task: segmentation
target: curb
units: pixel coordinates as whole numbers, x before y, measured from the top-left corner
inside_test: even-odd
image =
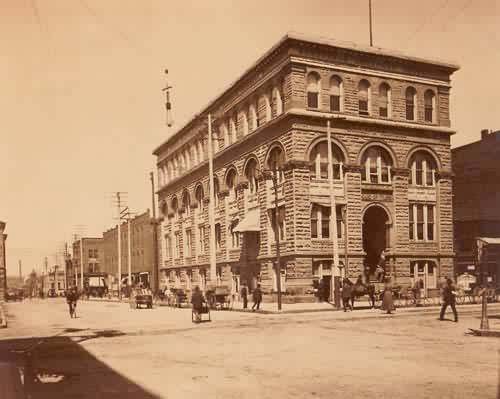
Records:
[[[6,313],[4,309],[3,303],[0,303],[0,328],[7,328],[7,320]]]

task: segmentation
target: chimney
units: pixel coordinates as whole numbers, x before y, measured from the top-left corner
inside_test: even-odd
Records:
[[[489,130],[487,129],[482,129],[481,132],[481,138],[482,140],[488,137],[489,133]]]

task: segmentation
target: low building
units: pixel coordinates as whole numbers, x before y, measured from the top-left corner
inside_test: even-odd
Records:
[[[102,268],[104,256],[103,245],[103,239],[96,237],[83,237],[75,241],[72,246],[73,253],[72,258],[72,265],[73,273],[77,277],[79,287],[80,285],[80,281],[83,265],[83,275],[84,277],[89,274],[93,274],[102,272]]]
[[[455,247],[456,252],[455,267],[457,275],[475,271],[478,262],[475,252],[479,237],[484,237],[485,243],[494,242],[500,239],[500,131],[491,132],[487,130],[481,130],[481,140],[452,149],[452,166],[454,175],[453,198],[454,203],[453,216]],[[490,273],[496,285],[500,287],[500,271],[492,263]]]
[[[128,280],[129,236],[130,234],[130,252],[132,284],[140,283],[149,286],[151,282],[154,261],[153,256],[153,225],[151,224],[150,211],[147,211],[135,217],[130,219],[130,223],[124,222],[120,225],[121,235],[121,273],[122,285],[126,285]],[[113,228],[108,230],[103,233],[103,248],[104,256],[101,271],[110,276],[109,281],[111,285],[118,276],[118,225]]]
[[[47,274],[42,277],[43,280],[42,285],[43,289],[43,293],[45,297],[49,296],[52,293],[57,296],[63,296],[66,290],[66,276],[64,270],[61,270],[61,267],[55,265]]]
[[[6,245],[5,243],[7,238],[7,234],[3,234],[6,226],[5,222],[0,221],[0,302],[5,301],[5,295],[7,288],[7,284],[6,261]]]

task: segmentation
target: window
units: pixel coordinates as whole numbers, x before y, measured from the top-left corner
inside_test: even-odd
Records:
[[[409,176],[409,185],[426,186],[435,186],[435,176],[437,167],[436,163],[434,159],[430,154],[425,151],[418,151],[412,155],[410,162],[410,166],[411,172]]]
[[[386,83],[382,83],[379,88],[379,113],[380,117],[384,117],[387,118],[391,116],[390,108],[391,104],[391,91],[389,85]]]
[[[189,149],[190,148],[186,148],[184,152],[185,164],[186,170],[189,170],[191,167],[191,155]]]
[[[216,282],[217,286],[220,286],[222,283],[222,267],[220,266],[216,266]]]
[[[205,290],[206,286],[207,276],[207,271],[204,269],[200,269],[199,272],[200,288],[201,290]]]
[[[195,194],[195,198],[197,205],[198,213],[201,215],[203,211],[204,207],[204,201],[203,203],[204,195],[203,188],[200,184],[196,189]]]
[[[406,96],[405,94],[406,102],[406,119],[409,120],[416,120],[416,92],[415,88],[409,86],[406,90]]]
[[[181,242],[180,232],[176,231],[178,232],[175,232],[175,249],[174,258],[176,259],[180,258]]]
[[[378,184],[391,182],[391,177],[392,159],[387,151],[383,147],[377,146],[372,146],[365,150],[363,155],[361,164],[365,166],[362,169],[362,180],[365,182]]]
[[[178,202],[177,197],[173,197],[172,202],[171,200],[171,204],[173,215],[174,222],[175,221],[177,221],[178,217]]]
[[[433,289],[437,288],[437,269],[435,263],[431,261],[420,260],[410,262],[410,276],[413,286],[417,286],[422,290]]]
[[[180,270],[175,270],[175,286],[176,288],[180,288],[181,284],[181,275]]]
[[[235,219],[230,225],[229,234],[230,232],[231,238],[231,247],[234,248],[239,248],[240,246],[240,233],[235,231],[234,230],[238,223],[238,219]]]
[[[320,238],[327,239],[331,237],[330,231],[331,221],[331,208],[327,206],[323,206],[318,204],[313,204],[311,210],[311,238]],[[344,223],[342,217],[342,206],[337,206],[336,209],[337,238],[342,238],[344,227]]]
[[[270,101],[269,96],[268,94],[264,94],[261,98],[264,106],[265,116],[265,122],[269,122],[272,118],[272,113]]]
[[[216,224],[215,225],[215,233],[216,245],[216,249],[217,251],[221,250],[221,227],[219,223],[218,223]]]
[[[410,203],[409,208],[409,236],[410,240],[419,241],[435,241],[435,205]]]
[[[237,196],[236,177],[236,173],[235,169],[231,169],[228,173],[226,179],[226,186],[229,192],[228,200],[231,202],[237,200]]]
[[[320,82],[320,77],[318,73],[314,72],[310,72],[307,76],[307,107],[310,108],[315,108],[315,109],[319,108],[319,104]]]
[[[330,80],[330,111],[335,112],[339,112],[342,110],[343,96],[343,84],[340,78],[336,76],[332,76]]]
[[[435,96],[433,91],[431,90],[427,90],[424,95],[424,113],[425,121],[431,123],[435,122],[434,110],[435,108]]]
[[[236,123],[234,117],[231,117],[229,125],[230,127],[230,142],[233,143],[237,141],[237,130]]]
[[[283,108],[281,94],[278,88],[274,87],[272,93],[272,111],[273,116],[278,116],[282,114],[283,110]]]
[[[205,247],[206,243],[205,232],[205,226],[201,225],[198,228],[198,253],[201,254],[205,254]]]
[[[217,207],[218,207],[219,203],[219,194],[220,190],[219,185],[217,178],[218,177],[214,177],[213,186],[214,184],[214,206]]]
[[[191,152],[191,157],[193,166],[195,166],[199,163],[198,156],[198,152],[196,144],[191,144],[190,150]]]
[[[285,207],[281,205],[278,209],[278,221],[277,219],[279,237],[280,241],[284,241],[286,239],[285,228]],[[276,209],[274,208],[269,210],[270,218],[270,223],[272,234],[271,240],[275,242],[276,232]]]
[[[250,193],[256,193],[258,188],[258,183],[256,175],[257,173],[257,161],[253,158],[249,160],[245,169],[245,176],[248,182],[248,186]]]
[[[371,101],[371,88],[369,82],[366,80],[360,80],[358,87],[358,103],[359,115],[367,116],[370,115]]]
[[[258,124],[258,118],[256,110],[256,106],[253,104],[251,104],[249,108],[250,127],[250,131],[253,131],[257,129],[259,125]]]
[[[268,162],[268,167],[272,172],[277,171],[278,175],[277,176],[277,183],[279,184],[284,181],[284,173],[283,169],[284,165],[284,153],[280,147],[276,146],[271,151],[269,155]]]
[[[166,251],[166,256],[168,259],[172,259],[173,258],[172,247],[172,239],[170,234],[166,234],[168,235],[165,235]]]
[[[204,148],[203,141],[201,140],[197,142],[198,152],[198,158],[200,164],[203,160]]]
[[[240,114],[240,117],[242,125],[242,132],[243,136],[247,135],[249,132],[249,126],[248,117],[246,112],[242,111]]]
[[[186,253],[185,257],[191,257],[195,254],[194,253],[192,246],[192,233],[191,229],[186,229],[185,232],[185,253]]]
[[[191,209],[190,208],[190,197],[188,192],[186,191],[184,194],[182,202],[182,205],[184,209],[185,215],[185,217],[189,217]]]
[[[327,141],[320,141],[312,150],[309,159],[311,163],[310,170],[312,178],[319,179],[328,179],[329,175],[328,166],[328,146]],[[340,149],[336,145],[332,143],[332,155],[333,177],[334,180],[341,180],[343,175],[343,155]]]

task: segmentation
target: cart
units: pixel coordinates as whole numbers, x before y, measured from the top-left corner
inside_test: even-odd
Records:
[[[143,306],[146,306],[146,308],[151,309],[153,308],[153,299],[152,295],[150,291],[146,289],[133,289],[130,298],[130,307],[133,308],[135,307],[137,309]]]
[[[195,323],[199,323],[205,321],[211,322],[210,309],[210,308],[207,303],[203,303],[202,306],[201,310],[199,314],[199,318],[197,320],[196,315],[196,314],[193,308],[192,310],[192,322]]]
[[[225,286],[218,286],[206,291],[207,301],[209,304],[210,308],[217,310],[227,310],[231,309],[231,293],[229,287]]]

